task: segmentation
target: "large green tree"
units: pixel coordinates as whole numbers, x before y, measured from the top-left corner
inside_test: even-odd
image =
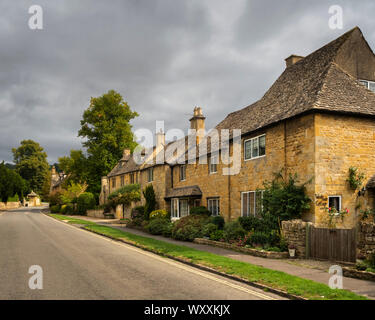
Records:
[[[26,194],[26,193],[30,191],[28,184],[18,173],[11,169],[10,169],[2,162],[0,165],[0,201],[7,202],[8,198],[16,195],[16,193],[21,201]]]
[[[32,140],[23,140],[18,148],[13,148],[12,150],[17,173],[24,179],[29,183],[31,189],[38,193],[42,191],[45,180],[48,179],[49,167],[50,167],[47,161],[47,155],[42,147],[36,142]]]
[[[122,157],[123,150],[127,148],[133,151],[137,144],[135,143],[130,121],[138,116],[123,99],[121,95],[113,90],[111,90],[99,97],[91,98],[89,107],[84,111],[78,136],[84,139],[83,145],[85,149],[85,153],[80,150],[72,150],[69,157],[65,157],[59,158],[59,168],[69,175],[69,179],[76,183],[81,183],[86,182],[88,185],[88,191],[94,193],[98,198],[101,187],[101,177],[107,175]]]

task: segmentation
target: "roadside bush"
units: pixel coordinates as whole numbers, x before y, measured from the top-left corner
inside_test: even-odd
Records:
[[[275,228],[274,223],[265,218],[261,218],[253,216],[249,216],[247,217],[240,217],[238,220],[242,227],[247,231],[254,231],[271,232],[272,229]]]
[[[207,223],[209,224],[204,225],[202,229],[202,232],[203,236],[209,237],[211,234],[218,230],[218,226],[217,225],[212,223]]]
[[[225,223],[225,221],[223,217],[221,216],[214,216],[210,218],[210,223],[215,224],[218,228],[219,230],[223,230]]]
[[[250,240],[251,244],[254,246],[263,246],[267,244],[269,244],[269,237],[267,233],[260,231],[256,231],[251,235]]]
[[[244,237],[246,233],[246,232],[238,221],[233,221],[226,223],[224,227],[224,238],[226,241],[237,240]]]
[[[74,213],[74,209],[73,204],[64,204],[66,205],[62,205],[60,211],[63,214],[72,214]]]
[[[60,206],[58,205],[54,205],[50,207],[50,212],[53,213],[60,213]]]
[[[375,267],[375,253],[373,253],[369,255],[368,259],[369,267],[374,269]]]
[[[172,237],[172,235],[173,223],[169,220],[167,220],[167,222],[164,227],[162,234],[164,237],[168,237],[168,238]]]
[[[165,210],[155,210],[151,212],[149,216],[149,219],[162,218],[167,219],[169,215],[167,211]]]
[[[177,240],[189,241],[193,241],[194,238],[198,238],[203,236],[203,232],[202,230],[204,226],[209,220],[208,216],[202,215],[191,215],[184,217],[179,220],[175,222],[172,231],[172,237]]]
[[[141,218],[143,219],[144,217],[144,206],[138,206],[134,208],[133,208],[131,213],[131,217],[132,219]]]
[[[61,206],[63,203],[61,199],[61,192],[58,191],[53,193],[49,196],[49,205],[50,207],[54,206],[59,205]]]
[[[197,206],[199,207],[194,207],[190,209],[190,215],[206,215],[210,216],[211,214],[210,212],[206,207],[202,206]]]
[[[210,240],[216,241],[220,241],[220,240],[224,239],[224,231],[222,230],[218,230],[214,231],[214,232],[210,234]]]
[[[166,227],[166,226],[169,222],[169,220],[165,218],[161,217],[156,217],[151,220],[148,223],[146,230],[150,233],[154,235],[162,235]]]
[[[88,192],[84,192],[86,193],[82,193],[78,198],[77,203],[77,213],[81,215],[86,215],[87,210],[93,209],[95,207],[96,203],[95,198],[93,194]]]

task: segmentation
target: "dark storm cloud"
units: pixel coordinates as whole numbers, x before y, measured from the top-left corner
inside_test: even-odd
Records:
[[[372,0],[358,2],[348,1],[261,1],[190,0],[78,1],[69,0],[53,1],[47,0],[19,1],[3,0],[0,5],[0,113],[0,159],[11,161],[11,148],[17,146],[22,139],[35,139],[46,149],[51,163],[71,149],[80,147],[80,141],[77,137],[80,119],[92,96],[98,96],[111,89],[119,91],[125,99],[140,115],[133,123],[135,128],[147,127],[154,128],[156,120],[165,120],[166,128],[180,128],[186,130],[188,126],[188,119],[195,105],[202,106],[207,119],[207,127],[212,127],[229,113],[251,103],[260,98],[284,68],[284,58],[293,53],[306,55],[356,25],[360,26],[371,46],[375,45],[374,23],[372,18],[375,8]],[[33,4],[40,4],[44,10],[44,30],[34,32],[28,28],[28,7]],[[344,30],[335,31],[328,28],[328,7],[333,4],[342,5],[344,10]]]

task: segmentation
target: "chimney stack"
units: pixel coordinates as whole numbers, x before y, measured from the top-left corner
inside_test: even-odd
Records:
[[[296,63],[301,60],[305,58],[304,57],[295,55],[293,55],[289,56],[289,57],[285,59],[286,65],[286,67],[288,67],[295,64]]]
[[[156,133],[156,148],[157,150],[161,150],[164,147],[165,143],[165,134],[161,128],[160,131]]]
[[[129,149],[124,149],[123,152],[123,160],[127,160],[129,159],[131,154],[131,150]]]
[[[190,129],[194,129],[196,130],[197,138],[197,144],[199,144],[199,141],[204,137],[205,123],[205,118],[200,107],[195,107],[194,110],[194,114],[192,118],[190,120]]]

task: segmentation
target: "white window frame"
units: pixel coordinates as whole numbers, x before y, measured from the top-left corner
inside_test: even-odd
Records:
[[[341,211],[342,209],[342,196],[340,195],[331,195],[333,196],[328,196],[328,206],[329,208],[330,199],[333,198],[339,198],[339,207],[338,211]]]
[[[190,215],[190,208],[188,199],[171,198],[171,220],[177,220],[181,218],[180,206],[180,202],[182,201],[186,201],[187,203],[187,214],[186,216]],[[177,210],[174,210],[175,209]]]
[[[243,217],[256,216],[260,213],[258,212],[256,212],[257,200],[257,193],[261,192],[260,193],[261,195],[261,199],[263,199],[264,190],[259,190],[257,191],[249,191],[241,192],[241,216]],[[244,194],[254,194],[254,202],[253,213],[246,213],[246,216],[244,212],[243,201]],[[248,197],[247,203],[247,207],[249,211],[250,205],[250,197]],[[261,204],[261,210],[263,210],[263,204]]]
[[[375,93],[375,91],[371,89],[370,88],[370,84],[374,85],[375,87],[375,82],[373,81],[361,79],[359,81],[362,85],[366,86],[367,89]]]
[[[218,163],[220,161],[214,161],[217,163],[212,163],[212,159],[214,158],[218,158],[219,156],[217,155],[215,155],[210,157],[209,169],[209,173],[212,174],[216,174],[218,171],[218,167],[217,169]],[[215,169],[214,171],[213,169],[213,165]]]
[[[207,208],[211,213],[212,216],[220,216],[220,198],[218,197],[215,197],[211,198],[207,198]],[[211,212],[210,207],[210,201],[217,201],[216,208],[217,209],[215,213]]]
[[[248,161],[257,159],[262,158],[266,156],[266,152],[264,155],[259,155],[260,151],[260,147],[259,140],[261,137],[266,137],[266,134],[264,134],[248,139],[244,140],[243,144],[244,154],[244,161]],[[246,143],[250,141],[251,143],[251,154],[250,158],[246,158]],[[257,141],[258,145],[258,156],[253,157],[253,147],[254,141]]]

